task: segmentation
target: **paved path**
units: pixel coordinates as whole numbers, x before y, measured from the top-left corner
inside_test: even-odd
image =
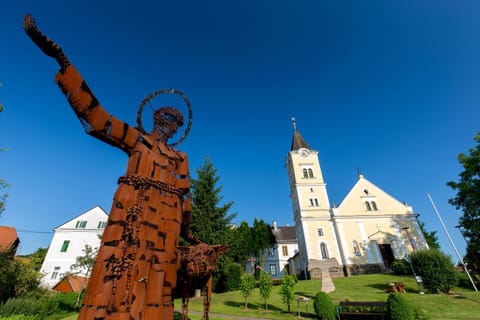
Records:
[[[268,319],[270,318],[261,317],[263,318],[247,317],[233,315],[229,315],[216,313],[209,312],[209,317],[215,319],[226,319],[245,320],[253,320],[264,319]],[[189,310],[189,315],[203,315],[203,312],[199,311],[195,311]],[[181,310],[177,310],[175,311],[181,314]]]
[[[322,286],[321,290],[326,293],[330,293],[335,291],[336,289],[334,284],[331,278],[329,273],[328,266],[321,268],[322,274]]]

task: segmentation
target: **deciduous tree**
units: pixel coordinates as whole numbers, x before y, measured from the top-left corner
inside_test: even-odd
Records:
[[[251,229],[246,221],[242,221],[238,227],[231,229],[227,243],[229,248],[227,254],[235,262],[245,266],[245,264],[248,259],[252,254],[253,241]]]
[[[458,192],[455,197],[449,200],[450,204],[463,211],[463,214],[460,218],[459,223],[463,230],[464,235],[468,242],[469,250],[476,253],[480,252],[480,131],[474,138],[477,144],[469,150],[469,154],[461,153],[458,155],[458,159],[464,170],[459,175],[459,182],[451,181],[446,184]]]
[[[244,273],[241,279],[240,286],[240,292],[242,296],[245,300],[244,299],[245,305],[245,309],[248,309],[248,301],[247,303],[248,298],[252,293],[255,288],[255,280],[252,274],[248,274]]]
[[[274,245],[276,240],[273,234],[270,226],[263,220],[259,220],[255,219],[253,225],[252,232],[253,246],[252,250],[254,255],[260,259],[259,264],[263,265],[264,261],[260,260],[265,258],[265,251]]]
[[[14,254],[10,249],[6,251],[0,251],[0,303],[5,301],[10,298],[17,297],[37,289],[39,285],[41,277],[39,272],[35,270],[33,266],[26,261],[23,261],[19,259],[15,259]]]
[[[291,304],[294,300],[295,296],[295,292],[296,278],[292,275],[291,275],[286,274],[282,276],[281,281],[280,294],[282,298],[282,302],[287,305],[289,314],[291,311]]]
[[[267,302],[272,290],[273,284],[272,278],[271,275],[264,271],[261,271],[259,276],[258,285],[260,297],[264,300],[265,306],[265,310],[268,310],[268,306]]]

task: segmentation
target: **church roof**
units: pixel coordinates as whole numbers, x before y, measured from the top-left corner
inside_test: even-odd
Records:
[[[295,118],[292,118],[292,122],[294,130],[292,142],[291,147],[291,151],[298,150],[301,148],[311,149],[310,148],[310,147],[303,137],[302,136],[298,131],[296,127],[296,123]]]
[[[295,129],[294,131],[292,143],[291,147],[291,151],[297,150],[301,148],[311,149],[310,148],[308,144],[298,131]]]
[[[358,180],[338,207],[339,211],[343,214],[352,213],[358,214],[358,208],[364,208],[364,199],[369,199],[375,201],[375,205],[379,205],[378,210],[385,214],[403,214],[412,209],[398,200],[368,180],[361,174],[358,175]],[[371,213],[368,209],[363,213]]]

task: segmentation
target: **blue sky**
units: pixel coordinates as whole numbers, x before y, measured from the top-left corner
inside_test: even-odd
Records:
[[[455,226],[460,215],[447,201],[455,195],[445,182],[456,179],[461,169],[456,157],[474,144],[473,137],[479,129],[480,75],[480,4],[474,1],[267,1],[77,1],[74,5],[67,1],[10,1],[0,3],[1,22],[0,101],[7,107],[0,115],[0,146],[9,149],[0,155],[0,175],[11,184],[7,208],[0,219],[0,224],[14,226],[19,230],[21,241],[20,253],[30,253],[40,246],[48,246],[53,228],[96,205],[109,210],[117,179],[124,173],[127,157],[121,152],[87,135],[52,79],[59,67],[31,42],[21,28],[23,17],[27,11],[34,16],[41,30],[58,43],[83,75],[101,103],[111,113],[135,126],[137,107],[147,95],[158,89],[175,88],[185,92],[193,105],[193,125],[189,138],[177,148],[189,153],[191,174],[209,157],[218,171],[224,201],[235,201],[232,212],[238,212],[237,222],[259,218],[282,225],[293,223],[285,160],[292,138],[291,116],[296,117],[298,129],[313,149],[318,149],[331,203],[340,203],[357,180],[357,168],[371,181],[399,200],[410,203],[430,231],[437,229],[442,249],[453,256],[453,251],[426,194],[431,194],[456,244],[464,253],[464,242]],[[158,98],[154,107],[179,101]]]

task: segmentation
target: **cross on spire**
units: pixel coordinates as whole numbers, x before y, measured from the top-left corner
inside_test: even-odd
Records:
[[[296,121],[295,117],[291,117],[292,123],[294,130],[296,130]]]

